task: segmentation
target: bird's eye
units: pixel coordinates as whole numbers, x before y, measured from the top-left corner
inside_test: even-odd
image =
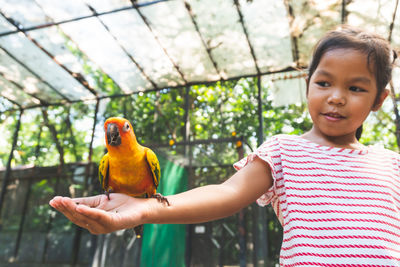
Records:
[[[129,131],[130,127],[128,122],[125,122],[124,126],[123,127],[123,131],[125,132]]]

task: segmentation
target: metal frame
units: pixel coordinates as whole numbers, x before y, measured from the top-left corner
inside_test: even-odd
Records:
[[[120,98],[127,97],[136,94],[144,93],[155,92],[165,89],[164,87],[159,89],[150,89],[143,92],[121,93],[122,94],[106,95],[100,96],[94,99],[80,100],[71,100],[67,102],[69,103],[64,102],[43,104],[34,105],[26,107],[22,107],[14,101],[6,99],[12,102],[19,106],[21,108],[15,109],[9,109],[4,111],[4,113],[14,112],[19,110],[22,108],[26,110],[32,109],[40,107],[59,106],[63,106],[67,104],[79,103],[84,102],[96,100]],[[306,68],[301,68],[287,67],[279,70],[263,72],[259,75],[255,74],[232,77],[227,79],[221,80],[216,80],[204,82],[189,82],[185,85],[173,86],[167,88],[170,90],[182,89],[184,87],[188,87],[196,85],[210,85],[214,84],[219,81],[233,81],[238,80],[244,78],[255,78],[260,77],[266,75],[276,74],[293,71],[306,70]],[[297,78],[293,76],[292,78]]]
[[[252,58],[254,62],[258,78],[261,74],[260,69],[258,65],[256,56],[254,50],[253,46],[250,41],[246,25],[245,24],[244,20],[240,7],[239,0],[233,0],[238,14],[240,23],[242,27],[244,35],[245,35],[250,51]]]
[[[95,96],[97,96],[97,92],[92,88],[90,86],[86,80],[81,76],[75,73],[74,73],[65,66],[56,60],[54,56],[37,42],[34,38],[30,36],[28,32],[22,30],[19,24],[14,21],[6,16],[1,11],[0,13],[2,16],[19,30],[42,51],[48,56],[59,66],[64,70],[67,72],[85,88],[91,93]],[[59,91],[56,90],[57,93],[60,94]],[[52,86],[51,89],[55,90]],[[4,48],[1,49],[5,50]]]
[[[175,145],[179,145],[185,146],[185,155],[189,157],[189,170],[193,170],[191,150],[193,145],[228,142],[232,142],[243,139],[239,138],[228,138],[201,140],[190,140],[190,128],[188,124],[189,109],[188,98],[191,85],[200,84],[210,84],[217,81],[191,83],[186,80],[178,65],[174,61],[162,45],[157,36],[152,29],[146,18],[139,10],[140,7],[167,1],[161,0],[139,5],[132,0],[132,6],[118,9],[106,12],[98,13],[91,7],[93,14],[91,15],[58,22],[54,22],[24,29],[20,27],[18,23],[0,13],[4,17],[18,29],[16,30],[0,34],[0,37],[16,33],[21,32],[61,67],[65,70],[83,85],[86,89],[92,93],[97,101],[94,114],[94,119],[92,137],[89,147],[89,151],[88,164],[90,165],[93,151],[92,147],[99,106],[99,102],[103,99],[110,98],[126,97],[139,92],[106,96],[99,96],[96,90],[90,87],[85,80],[77,76],[67,68],[55,60],[53,55],[38,44],[34,39],[29,36],[29,31],[35,30],[93,17],[97,17],[101,21],[101,16],[107,14],[118,12],[130,9],[135,9],[141,17],[166,55],[180,75],[185,84],[169,88],[172,89],[186,87],[185,120],[185,130],[184,141],[175,143]],[[193,24],[211,61],[221,80],[235,80],[247,77],[257,77],[258,95],[257,93],[259,127],[258,128],[258,146],[263,140],[262,98],[261,77],[263,75],[298,70],[291,67],[276,71],[261,73],[257,63],[257,59],[252,45],[250,41],[238,0],[233,0],[254,62],[258,74],[223,79],[217,64],[212,55],[211,50],[207,45],[199,30],[198,26],[189,4],[185,0],[185,6],[189,14]],[[22,62],[17,59],[5,49],[1,48],[11,57],[30,72],[37,78],[48,85],[53,90],[62,97],[63,101],[59,103],[48,103],[37,96],[30,95],[41,102],[41,104],[24,108],[14,101],[7,99],[12,103],[18,106],[18,109],[11,109],[6,112],[20,111],[18,121],[14,133],[12,146],[4,175],[0,197],[0,215],[7,189],[7,184],[11,174],[11,163],[18,138],[22,116],[25,109],[44,107],[52,105],[55,106],[84,101],[83,100],[73,101],[69,99],[45,81],[31,69]],[[255,255],[252,262],[257,263],[260,258],[267,258],[266,251],[266,229],[254,229],[257,237],[262,236],[263,240],[256,241],[254,249]],[[398,144],[400,144],[400,117],[398,107],[398,100],[395,98],[393,85],[390,86],[391,90],[397,129],[396,134]],[[145,73],[143,69],[128,52],[124,48],[124,51],[147,79],[152,84],[154,88],[145,92],[158,91],[162,89],[157,87],[156,83]],[[298,45],[296,37],[291,36],[292,40],[292,51],[294,59],[298,66]],[[397,0],[389,30],[388,40],[391,41],[399,0]],[[18,250],[23,228],[25,217],[21,217],[20,228],[18,234],[17,244],[14,253],[17,257]],[[294,13],[289,0],[284,0],[287,10],[290,23],[294,17]],[[347,0],[342,0],[341,21],[345,22],[347,17],[346,8]],[[266,218],[263,216],[263,212],[259,211],[252,215],[255,221],[259,220],[265,222]],[[168,144],[149,144],[150,147],[168,147]],[[30,192],[29,190],[24,201],[24,209],[26,209]],[[76,235],[75,244],[79,244],[80,238],[80,233],[78,229]],[[73,263],[76,263],[78,254],[77,250],[74,252]],[[243,246],[243,235],[240,236],[241,249],[246,250]],[[10,81],[20,89],[27,93],[22,86]],[[241,250],[241,258],[240,263],[243,267],[243,258],[243,251]],[[48,224],[48,230],[51,230],[51,218]],[[60,175],[57,180],[56,189],[57,190]],[[243,151],[238,153],[243,157]],[[46,239],[46,248],[48,243],[48,239]],[[242,220],[242,214],[238,217]],[[241,221],[239,226],[243,227]],[[46,252],[43,256],[44,262]],[[86,174],[89,175],[89,169]],[[118,42],[114,36],[112,37]],[[87,186],[87,179],[85,183]]]
[[[157,1],[153,1],[141,4],[136,4],[132,6],[125,7],[116,9],[114,10],[103,12],[98,13],[86,16],[77,17],[72,19],[64,20],[63,21],[47,23],[40,25],[32,27],[10,31],[0,34],[0,37],[21,32],[26,32],[40,29],[49,27],[56,26],[67,23],[81,20],[94,17],[115,13],[127,10],[134,9],[151,5],[159,3],[169,1],[167,0],[155,0]]]
[[[162,44],[157,35],[153,30],[150,24],[149,25],[149,21],[140,10],[135,0],[130,0],[133,6],[139,15],[142,19],[144,23],[148,28],[151,33],[155,39],[156,41],[164,52],[164,53],[168,58],[181,77],[185,84],[185,85],[179,87],[182,87],[188,84],[188,82],[185,77],[179,66],[172,58],[169,54],[167,50]]]
[[[18,117],[17,125],[16,125],[13,137],[13,141],[10,153],[8,159],[5,172],[4,175],[2,185],[2,189],[0,193],[0,228],[1,230],[2,222],[2,218],[1,218],[3,203],[4,205],[4,200],[7,189],[7,185],[10,178],[11,172],[11,162],[13,158],[13,153],[17,144],[18,136],[21,124],[21,121],[24,110],[22,108]]]
[[[28,71],[35,77],[40,81],[47,85],[50,88],[56,93],[65,101],[69,103],[72,103],[72,101],[67,97],[60,92],[50,84],[46,81],[42,79],[39,75],[25,64],[19,60],[12,54],[3,47],[0,44],[0,49],[1,49],[9,56],[24,68]],[[49,104],[45,102],[37,106],[44,106],[49,105]],[[22,88],[24,87],[20,85],[17,87]]]
[[[222,80],[224,79],[222,76],[217,63],[213,57],[211,52],[212,50],[207,44],[203,36],[200,32],[199,27],[196,20],[195,21],[195,16],[192,11],[190,4],[185,0],[184,1],[184,3],[192,22],[201,40],[202,44],[205,49],[210,60],[211,61],[216,72],[219,76],[221,81]]]
[[[97,18],[101,24],[105,29],[108,33],[114,40],[123,51],[126,55],[139,70],[144,77],[149,81],[156,90],[158,89],[158,87],[155,82],[151,79],[149,75],[146,74],[143,68],[124,47],[115,36],[109,29],[105,24],[94,8],[88,5],[89,8]]]
[[[157,86],[156,82],[152,80],[148,74],[146,74],[143,68],[126,49],[122,46],[118,40],[110,31],[101,19],[103,15],[134,9],[139,15],[166,56],[179,74],[185,84],[167,88],[172,89],[186,87],[193,85],[214,83],[218,81],[235,80],[248,77],[260,77],[264,75],[294,70],[297,69],[290,67],[284,68],[280,70],[274,71],[261,72],[259,67],[253,46],[249,38],[248,31],[241,10],[240,5],[238,0],[232,0],[235,6],[239,17],[239,22],[242,27],[257,73],[252,75],[243,75],[235,77],[227,78],[222,77],[221,72],[216,61],[212,56],[211,49],[207,44],[202,35],[194,15],[188,2],[184,1],[185,6],[196,31],[200,38],[203,46],[214,68],[219,76],[219,80],[204,82],[188,82],[178,64],[175,62],[161,42],[149,23],[149,21],[140,10],[141,7],[147,6],[167,1],[165,0],[154,1],[142,4],[137,4],[135,0],[131,0],[132,6],[121,8],[105,12],[98,12],[92,7],[88,5],[93,14],[88,16],[84,16],[58,22],[53,22],[28,28],[22,28],[18,22],[0,12],[1,15],[18,29],[15,31],[11,31],[1,34],[0,37],[21,32],[58,65],[66,71],[94,96],[94,99],[112,98],[134,94],[139,92],[126,93],[114,95],[102,96],[94,88],[90,87],[87,81],[78,73],[73,72],[56,60],[52,54],[41,46],[38,42],[29,35],[30,31],[63,24],[84,19],[96,17],[103,26],[139,70],[146,80],[150,82],[153,87],[152,89],[145,90],[145,92],[158,91],[164,89]],[[5,52],[41,81],[48,85],[51,89],[61,96],[63,100],[55,103],[49,103],[44,101],[36,96],[33,96],[40,101],[40,105],[32,105],[27,107],[23,107],[24,109],[35,108],[42,106],[53,106],[64,105],[65,102],[70,103],[80,102],[86,100],[73,100],[69,99],[55,88],[45,81],[31,69],[13,56],[11,53],[2,48]],[[26,92],[23,87],[20,85],[17,87]],[[118,84],[114,81],[117,87],[121,88]],[[293,40],[295,45],[297,41]],[[10,102],[15,104],[14,100]],[[294,57],[297,62],[297,57]],[[11,111],[15,109],[8,109]]]

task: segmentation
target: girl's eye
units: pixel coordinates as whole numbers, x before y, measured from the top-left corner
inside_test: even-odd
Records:
[[[327,82],[323,81],[321,82],[316,82],[319,86],[324,87],[328,87],[331,85]]]
[[[362,88],[355,86],[351,86],[349,89],[354,92],[365,92],[366,90]]]
[[[125,132],[129,131],[130,127],[128,122],[125,122],[124,126],[123,127],[123,131]]]

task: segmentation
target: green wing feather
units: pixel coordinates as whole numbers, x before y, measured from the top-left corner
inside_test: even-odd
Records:
[[[102,158],[99,165],[99,180],[103,190],[107,191],[108,190],[109,176],[109,156],[107,152]]]
[[[150,168],[152,172],[153,177],[153,181],[155,185],[156,189],[158,187],[160,179],[160,167],[158,159],[156,155],[151,149],[147,148],[146,151],[146,158]]]

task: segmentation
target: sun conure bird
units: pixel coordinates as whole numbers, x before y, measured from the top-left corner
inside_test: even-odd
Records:
[[[150,149],[139,144],[134,133],[132,126],[129,121],[123,118],[113,117],[106,120],[104,124],[106,146],[108,151],[102,158],[99,167],[99,178],[101,185],[107,196],[110,200],[110,192],[123,193],[135,197],[151,197],[156,198],[160,201],[169,205],[168,199],[155,191],[159,184],[160,178],[160,167],[159,162],[154,152]],[[139,226],[135,228],[136,235],[140,238],[143,230],[143,226]]]

